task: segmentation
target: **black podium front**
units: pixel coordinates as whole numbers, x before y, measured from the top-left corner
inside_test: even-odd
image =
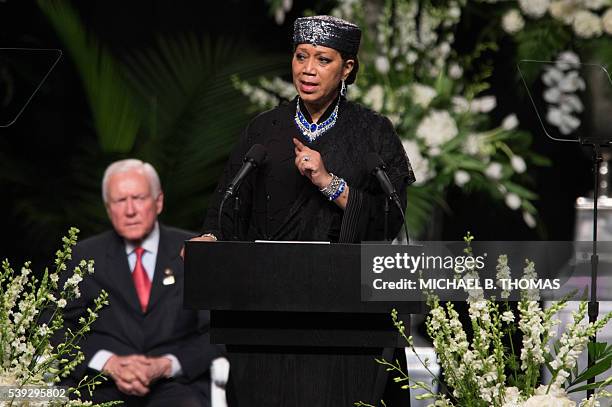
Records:
[[[185,258],[185,307],[211,310],[211,342],[227,344],[235,403],[240,407],[279,406],[351,406],[356,400],[376,404],[380,400],[386,377],[373,358],[382,356],[382,351],[405,346],[392,325],[389,313],[393,307],[397,308],[408,326],[409,314],[422,312],[421,306],[415,303],[393,304],[378,302],[361,302],[360,259],[360,245],[339,244],[218,242],[187,242]]]

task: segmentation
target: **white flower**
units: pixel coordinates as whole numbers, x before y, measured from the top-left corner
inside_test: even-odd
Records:
[[[520,392],[518,388],[516,387],[509,387],[505,389],[504,402],[505,403],[501,406],[504,407],[519,407],[520,405]]]
[[[64,285],[64,289],[66,289],[70,287],[74,287],[78,285],[82,280],[82,277],[78,274],[75,273],[75,274],[66,281]]]
[[[50,331],[48,326],[47,325],[43,323],[39,328],[38,331],[39,335],[43,336],[47,335]]]
[[[562,22],[567,25],[571,25],[573,22],[576,13],[579,9],[579,5],[574,1],[562,0],[558,0],[551,3],[549,9],[550,14],[556,19]]]
[[[410,161],[416,179],[415,184],[418,185],[422,185],[433,177],[436,173],[429,167],[429,160],[422,156],[418,143],[413,140],[403,140],[402,144]]]
[[[543,94],[543,97],[546,102],[551,103],[555,103],[555,104],[560,102],[562,95],[561,91],[556,87],[553,87],[546,89]]]
[[[477,113],[488,113],[496,107],[496,100],[495,96],[483,96],[485,97],[477,98],[473,99],[470,104],[470,111]]]
[[[466,183],[470,181],[471,177],[470,177],[469,173],[463,170],[459,170],[455,172],[454,177],[455,184],[459,187],[463,187]]]
[[[432,110],[429,115],[424,118],[418,126],[416,130],[416,136],[424,140],[427,147],[437,147],[442,145],[455,137],[458,133],[458,129],[455,121],[447,111]]]
[[[558,87],[560,91],[568,93],[576,92],[578,90],[585,90],[586,86],[583,78],[581,78],[578,71],[569,71],[558,83]]]
[[[549,0],[519,0],[519,5],[522,11],[528,16],[534,18],[540,18],[545,14],[548,9],[550,2]]]
[[[271,79],[264,78],[260,80],[259,84],[264,92],[270,92],[273,94],[277,94],[283,98],[288,100],[292,99],[295,95],[296,90],[292,82],[285,81],[278,77],[274,77],[275,78]],[[268,94],[268,96],[262,96],[264,99],[269,98],[274,96]]]
[[[515,172],[520,174],[521,173],[525,172],[526,168],[526,164],[523,158],[517,155],[513,155],[511,159],[511,165]]]
[[[550,87],[554,86],[562,80],[564,76],[563,72],[553,67],[547,67],[546,71],[545,72],[542,76],[542,80],[546,86]]]
[[[500,163],[496,162],[491,162],[485,170],[485,175],[489,178],[494,180],[498,180],[501,179],[502,175],[502,171],[503,167]]]
[[[388,73],[390,68],[390,64],[388,58],[384,56],[378,56],[375,60],[375,67],[378,72],[382,74],[386,74]]]
[[[505,197],[505,202],[507,206],[513,210],[514,210],[518,209],[521,205],[521,200],[519,196],[517,194],[513,193],[507,193]]]
[[[514,320],[514,313],[513,315],[512,311],[505,311],[502,315],[501,317],[502,321],[509,323],[512,323]]]
[[[607,2],[604,0],[583,0],[585,7],[592,10],[597,10],[603,7],[603,5]]]
[[[509,34],[514,34],[520,31],[524,28],[525,22],[520,12],[516,9],[512,9],[507,12],[502,18],[502,26],[503,30]]]
[[[463,68],[459,65],[455,63],[454,63],[449,66],[448,75],[453,79],[459,79],[462,77],[463,73]]]
[[[574,31],[579,37],[588,39],[602,35],[602,21],[599,16],[589,11],[585,10],[579,10],[575,15],[573,22],[573,27]]]
[[[426,152],[432,157],[439,156],[441,153],[441,149],[437,146],[433,147],[432,147]]]
[[[387,117],[390,120],[394,127],[397,127],[401,122],[401,116],[398,114],[388,114]]]
[[[536,225],[536,221],[534,217],[528,212],[524,211],[523,214],[523,219],[526,225],[530,228],[534,228]]]
[[[600,403],[597,399],[595,394],[592,395],[587,399],[582,399],[581,404],[580,402],[580,407],[600,407]]]
[[[546,117],[548,122],[558,127],[560,131],[563,135],[567,135],[572,133],[576,129],[580,126],[581,123],[579,119],[575,117],[570,114],[567,114],[558,108],[550,107]]]
[[[382,110],[384,101],[384,91],[382,85],[375,84],[367,91],[363,98],[363,102],[372,108],[373,110],[378,111]]]
[[[57,300],[57,304],[58,308],[64,308],[67,304],[66,300],[62,298],[58,302]]]
[[[467,135],[461,149],[464,153],[475,156],[481,152],[481,135],[474,133],[472,133]]]
[[[605,32],[610,35],[612,35],[612,8],[608,8],[603,14],[601,19],[602,23],[602,27]]]
[[[561,52],[557,58],[557,67],[563,70],[574,69],[578,68],[577,64],[580,64],[580,59],[577,54],[571,51],[565,51]]]
[[[451,100],[451,102],[453,106],[453,112],[459,114],[465,113],[469,112],[470,108],[470,102],[465,98],[458,96],[453,96]]]
[[[411,65],[411,64],[415,63],[418,59],[418,54],[413,51],[410,51],[406,53],[406,62]]]
[[[439,54],[441,56],[445,58],[450,53],[451,49],[451,47],[449,43],[447,42],[442,42],[437,49],[437,51]]]
[[[431,102],[437,95],[436,90],[431,87],[417,83],[415,83],[411,86],[412,96],[413,102],[418,105],[425,109],[428,107]]]
[[[573,94],[568,95],[564,95],[561,101],[560,107],[563,111],[568,112],[581,112],[584,110],[584,106],[582,102],[578,96]]]
[[[516,114],[511,114],[507,116],[506,116],[501,125],[504,130],[509,131],[514,129],[518,126],[519,122],[517,117]]]
[[[540,385],[533,396],[531,397],[525,402],[524,407],[575,407],[576,403],[568,398],[564,390],[560,389],[553,385],[546,395],[548,385]]]
[[[274,17],[275,21],[278,25],[282,25],[284,21],[285,17],[285,13],[283,9],[281,8],[277,8],[274,12]]]

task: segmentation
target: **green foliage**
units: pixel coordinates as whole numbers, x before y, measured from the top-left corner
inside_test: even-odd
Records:
[[[612,368],[612,344],[598,342],[596,343],[588,343],[588,353],[591,358],[592,356],[593,363],[591,367],[587,367],[578,373],[578,365],[576,365],[569,378],[568,393],[601,388],[610,383],[610,377],[608,377],[604,380],[597,381],[591,384],[580,386],[577,385],[595,377],[603,374]]]
[[[49,1],[39,0],[38,5],[51,22],[68,49],[79,71],[92,113],[101,148],[107,152],[129,152],[132,148],[141,123],[141,118],[137,115],[131,93],[121,73],[121,68],[110,54],[93,36],[89,35],[80,21],[78,16],[68,3],[63,1]]]
[[[159,173],[165,193],[166,202],[162,220],[176,226],[191,229],[199,229],[206,207],[208,193],[214,189],[229,150],[250,118],[248,103],[232,84],[231,76],[237,73],[248,80],[261,75],[278,74],[286,70],[287,57],[258,52],[252,45],[224,39],[199,38],[192,34],[160,39],[150,48],[118,57],[112,54],[83,25],[78,14],[67,1],[41,1],[39,5],[54,27],[68,50],[66,61],[74,61],[86,94],[91,117],[74,117],[75,121],[91,122],[91,132],[84,134],[58,133],[56,144],[68,146],[61,149],[59,155],[33,166],[26,151],[16,148],[0,149],[0,180],[10,187],[4,190],[11,199],[9,218],[23,229],[23,241],[43,252],[48,249],[53,237],[58,236],[68,223],[77,224],[87,236],[108,227],[106,211],[101,201],[100,184],[104,168],[112,161],[130,157],[142,159],[154,165]],[[52,177],[40,178],[40,166]]]
[[[566,27],[551,19],[543,19],[534,24],[530,24],[522,31],[516,34],[517,50],[517,61],[526,60],[530,60],[549,61],[554,60],[559,53],[567,49],[571,39],[571,34]],[[541,67],[536,64],[526,64],[520,67],[525,77],[527,84],[532,84],[538,77],[541,72]]]
[[[138,98],[138,108],[146,128],[131,154],[152,163],[160,174],[164,186],[167,211],[165,219],[168,223],[180,225],[192,225],[194,219],[202,218],[205,205],[204,197],[216,185],[222,164],[240,132],[247,124],[250,115],[246,114],[249,103],[233,86],[232,76],[237,74],[250,79],[271,72],[279,72],[286,63],[286,57],[243,52],[246,45],[225,40],[198,39],[193,35],[185,35],[171,40],[159,38],[157,48],[132,55],[127,58],[126,70]]]

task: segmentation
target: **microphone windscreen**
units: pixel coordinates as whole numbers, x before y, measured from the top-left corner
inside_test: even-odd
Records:
[[[366,156],[366,168],[369,174],[370,173],[374,171],[374,170],[378,168],[383,170],[385,166],[384,162],[377,153],[373,152],[369,152]]]
[[[259,144],[254,144],[245,155],[244,162],[249,161],[253,162],[253,164],[257,165],[261,164],[264,160],[267,154],[267,150],[263,145]]]

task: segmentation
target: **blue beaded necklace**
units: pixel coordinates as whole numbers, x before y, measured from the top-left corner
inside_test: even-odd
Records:
[[[294,120],[298,128],[304,136],[311,143],[314,141],[334,126],[337,120],[340,98],[339,98],[334,109],[329,117],[321,123],[310,123],[305,117],[301,111],[298,96],[297,101],[296,112]]]

